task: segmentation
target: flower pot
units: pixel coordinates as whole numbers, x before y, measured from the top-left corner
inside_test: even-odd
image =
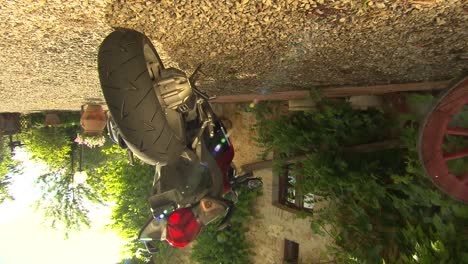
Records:
[[[104,110],[101,105],[84,105],[83,110],[80,120],[81,127],[83,128],[85,134],[92,135],[100,135],[104,129],[106,125],[106,115]]]
[[[45,117],[45,126],[56,126],[60,124],[60,120],[58,115],[55,113],[47,113]]]

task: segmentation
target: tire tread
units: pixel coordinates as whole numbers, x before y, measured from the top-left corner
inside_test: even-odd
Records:
[[[143,34],[130,30],[117,30],[110,34],[101,44],[98,54],[98,68],[101,85],[105,99],[123,138],[130,149],[142,160],[153,165],[159,162],[166,162],[173,157],[180,154],[185,146],[184,139],[179,139],[168,125],[165,115],[153,90],[153,86],[147,69],[143,51],[143,43],[151,43]]]

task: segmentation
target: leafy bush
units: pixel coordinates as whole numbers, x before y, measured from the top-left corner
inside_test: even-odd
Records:
[[[245,233],[248,231],[248,224],[254,216],[253,205],[257,196],[261,194],[260,190],[242,190],[239,196],[239,200],[236,204],[236,210],[231,220],[231,226],[221,231],[217,231],[217,223],[213,223],[205,227],[197,238],[192,250],[191,259],[200,263],[208,264],[233,263],[252,263],[250,257],[254,254],[252,250],[253,245],[246,241]]]
[[[319,150],[336,151],[342,146],[360,144],[372,142],[386,138],[384,131],[389,131],[393,124],[388,122],[382,113],[376,110],[364,111],[358,111],[352,110],[350,105],[346,103],[323,103],[317,106],[317,108],[311,112],[302,112],[286,116],[279,117],[276,121],[272,121],[272,114],[269,106],[262,103],[257,108],[257,142],[268,152],[274,150],[281,150],[280,154],[286,157],[313,150]]]
[[[121,149],[116,145],[112,145],[108,148],[101,149],[107,158],[101,165],[93,170],[96,174],[97,181],[91,183],[95,190],[99,190],[100,195],[108,202],[113,203],[111,220],[113,222],[110,227],[119,233],[119,234],[127,243],[123,250],[122,254],[126,259],[126,263],[147,263],[151,257],[159,263],[170,263],[178,258],[178,251],[164,242],[159,244],[160,252],[154,256],[147,254],[144,245],[137,240],[138,233],[151,215],[148,199],[153,185],[154,171],[154,166],[148,165],[136,159],[134,165],[130,166],[127,159],[126,151]],[[88,152],[97,152],[95,149],[89,149]],[[93,157],[98,155],[94,153]]]
[[[119,149],[115,144],[114,146],[104,151],[108,155],[118,154],[120,158],[106,162],[104,165],[96,170],[97,176],[100,186],[95,186],[99,191],[101,196],[107,201],[115,204],[112,213],[112,219],[113,221],[112,228],[118,231],[123,238],[133,242],[130,243],[127,251],[129,258],[133,255],[138,247],[134,246],[140,228],[145,224],[150,214],[149,206],[147,200],[151,191],[154,172],[154,167],[138,161],[132,167],[128,163],[127,158],[124,150]]]
[[[22,140],[25,144],[24,146],[26,150],[32,154],[33,159],[43,162],[51,169],[59,169],[64,167],[70,159],[70,154],[72,150],[72,145],[73,143],[69,135],[63,129],[56,127],[42,127],[38,128],[34,128],[24,131],[21,136]]]
[[[327,234],[334,238],[336,246],[329,247],[329,254],[334,254],[338,263],[381,263],[382,259],[388,262],[407,263],[419,258],[418,263],[464,263],[468,249],[468,236],[452,236],[448,234],[466,233],[463,223],[467,219],[468,207],[450,199],[435,188],[424,174],[417,158],[416,145],[416,129],[410,127],[402,132],[402,139],[409,149],[395,149],[374,151],[369,153],[356,153],[348,150],[351,145],[368,143],[387,138],[389,129],[395,122],[388,119],[383,113],[374,110],[366,111],[353,110],[346,102],[333,102],[323,101],[318,103],[317,108],[307,113],[294,113],[286,117],[280,117],[275,120],[268,118],[268,111],[259,111],[258,142],[269,151],[274,150],[279,158],[279,167],[286,158],[305,153],[307,160],[293,167],[292,173],[304,175],[304,181],[298,186],[303,193],[313,193],[330,204],[325,208],[315,211],[311,224],[312,229],[321,234]]]

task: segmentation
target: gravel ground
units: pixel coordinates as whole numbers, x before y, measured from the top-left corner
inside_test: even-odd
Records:
[[[332,85],[389,83],[448,79],[462,75],[468,68],[468,2],[461,0],[396,0],[392,1],[348,0],[255,0],[211,1],[207,0],[151,1],[29,1],[0,1],[0,31],[4,37],[0,40],[0,62],[3,68],[0,74],[0,111],[28,111],[46,109],[78,109],[83,102],[102,99],[96,69],[96,52],[101,41],[115,27],[132,28],[146,33],[154,42],[166,66],[177,66],[190,74],[198,64],[203,63],[199,85],[214,94],[230,94],[250,92],[267,93],[273,91]]]
[[[101,95],[96,66],[97,48],[102,40],[111,30],[105,21],[105,10],[108,3],[101,1],[87,4],[83,1],[31,1],[0,1],[0,32],[3,37],[0,41],[0,63],[2,67],[0,74],[0,111],[13,111],[20,112],[47,109],[79,109],[81,104],[87,99],[94,98],[101,98]]]

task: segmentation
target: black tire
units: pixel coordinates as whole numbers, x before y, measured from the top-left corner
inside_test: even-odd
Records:
[[[154,165],[159,162],[166,162],[179,155],[185,147],[185,139],[178,138],[166,120],[165,114],[153,90],[152,80],[147,66],[148,50],[149,46],[154,54],[156,62],[160,65],[159,69],[163,70],[163,65],[149,39],[144,35],[136,31],[119,29],[107,36],[99,48],[98,61],[99,76],[104,97],[111,113],[119,129],[120,134],[125,141],[128,147],[135,155],[148,164]],[[156,73],[152,70],[153,76],[159,75],[160,71]],[[144,47],[148,48],[146,52],[144,52]]]

